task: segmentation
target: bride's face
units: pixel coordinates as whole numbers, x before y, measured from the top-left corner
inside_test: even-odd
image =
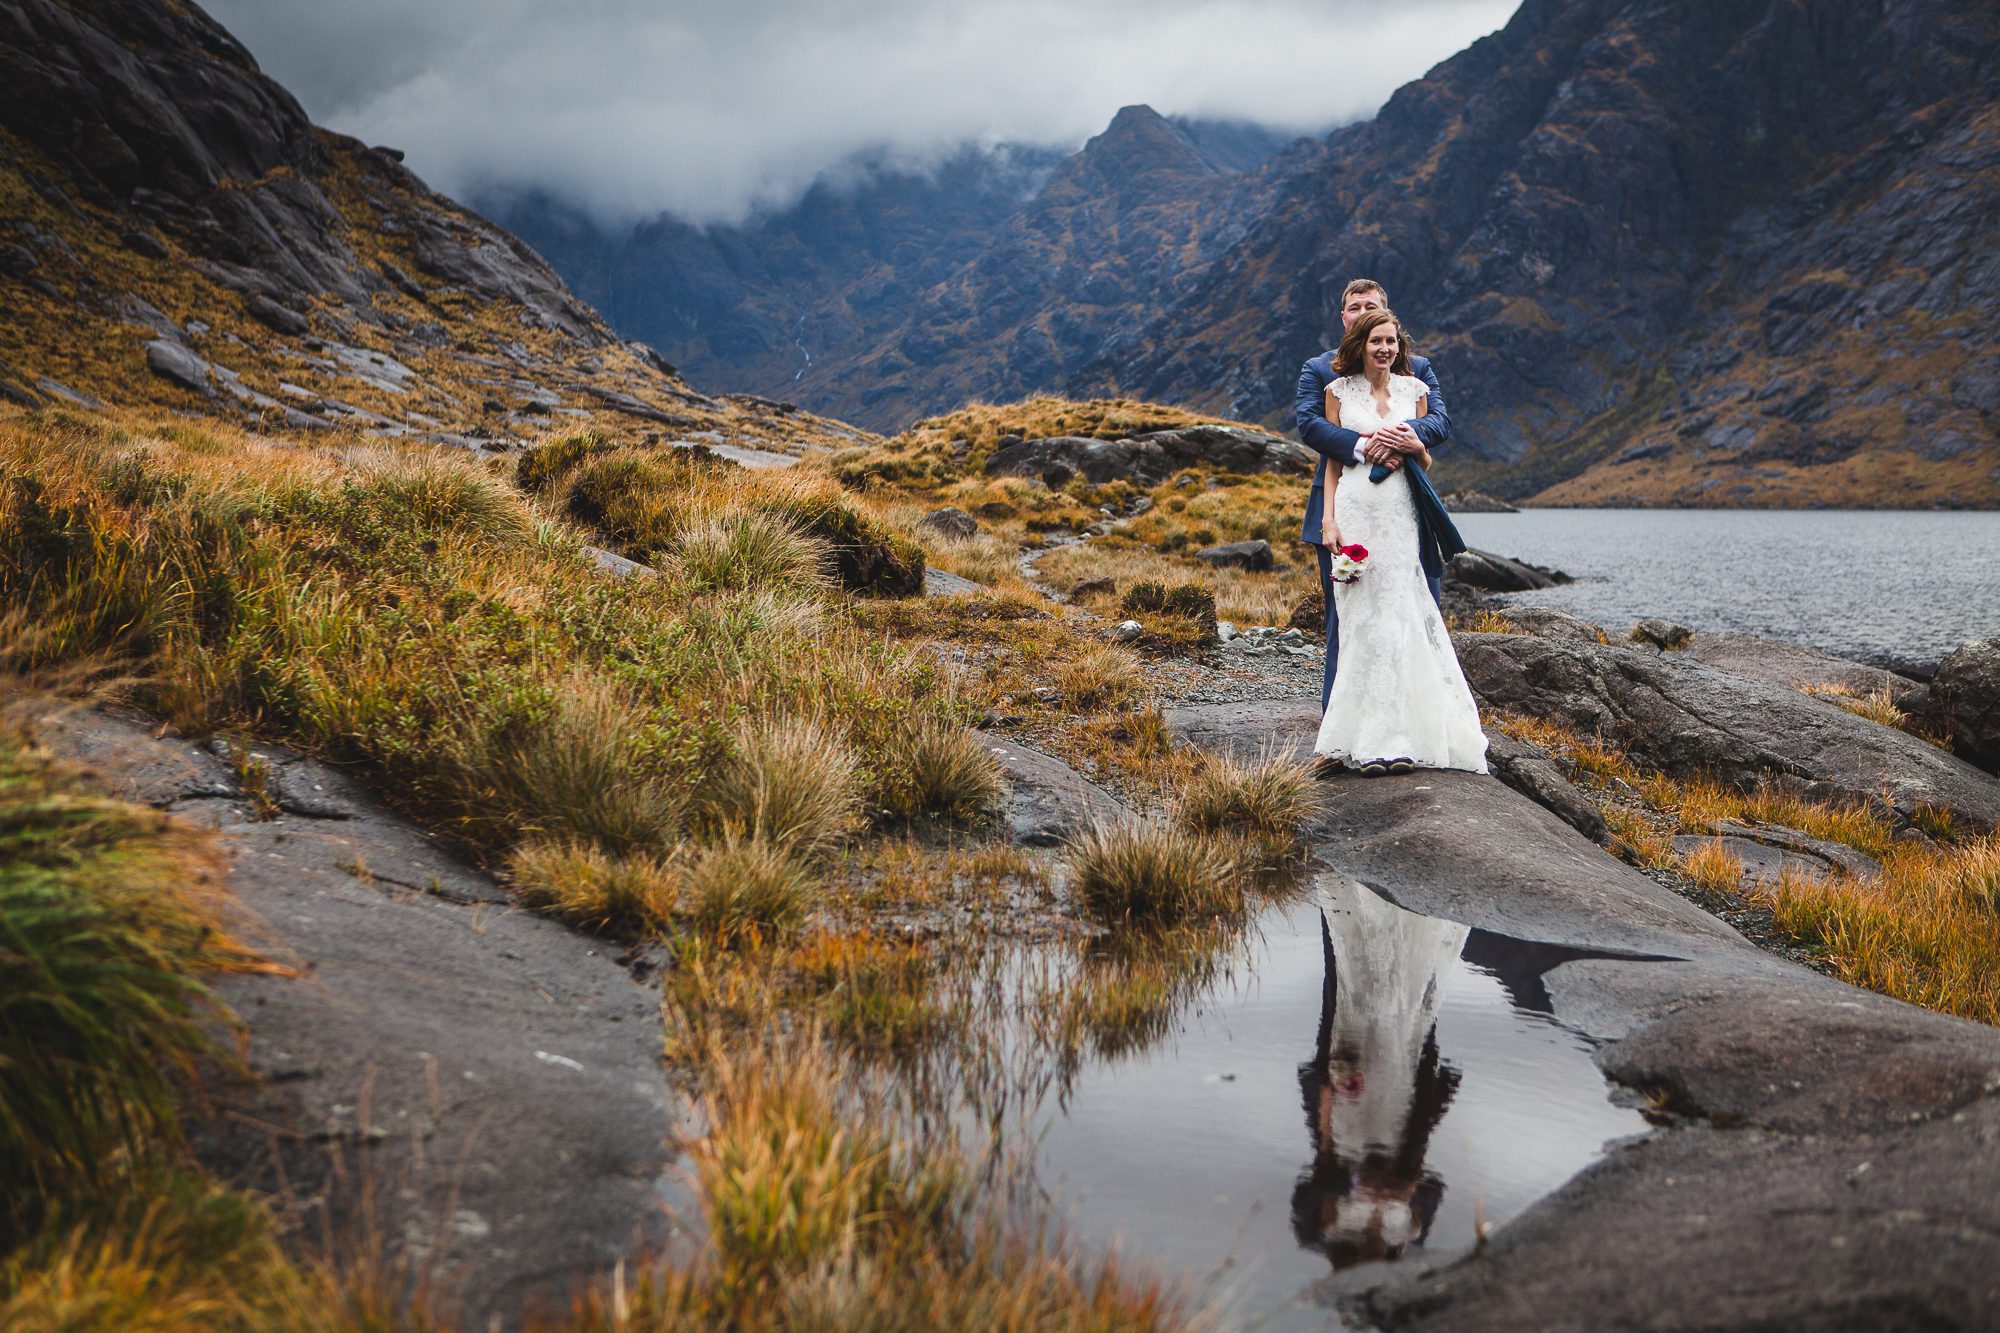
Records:
[[[1366,363],[1371,369],[1387,371],[1395,361],[1400,348],[1400,335],[1398,327],[1392,323],[1385,323],[1370,331],[1365,349]]]

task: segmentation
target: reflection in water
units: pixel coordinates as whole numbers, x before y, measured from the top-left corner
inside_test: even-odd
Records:
[[[1337,1297],[1373,1280],[1374,1266],[1420,1253],[1435,1258],[1462,1251],[1593,1161],[1606,1142],[1647,1128],[1637,1110],[1615,1104],[1588,1042],[1554,1017],[1543,975],[1564,961],[1612,955],[1508,938],[1410,912],[1346,877],[1323,874],[1307,894],[1261,910],[1246,949],[1214,968],[1115,966],[1093,959],[1089,1003],[1063,1004],[1055,1029],[1080,1037],[1072,1080],[1032,1118],[1033,1172],[1080,1240],[1154,1264],[1215,1304],[1222,1323],[1276,1330],[1338,1327]],[[1311,1155],[1301,1166],[1301,1108]]]
[[[1320,923],[1326,968],[1315,1056],[1299,1070],[1305,1114],[1315,1156],[1292,1193],[1293,1230],[1302,1245],[1324,1251],[1337,1270],[1366,1261],[1395,1258],[1427,1238],[1445,1183],[1425,1167],[1426,1147],[1460,1083],[1460,1073],[1440,1057],[1435,1036],[1441,977],[1456,963],[1470,933],[1464,924],[1407,913],[1365,890],[1325,904]]]

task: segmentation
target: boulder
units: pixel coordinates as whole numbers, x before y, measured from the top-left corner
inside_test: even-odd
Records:
[[[1071,598],[1080,600],[1085,598],[1097,596],[1113,596],[1117,594],[1118,588],[1116,580],[1108,577],[1082,580],[1072,587],[1069,594]]]
[[[1487,759],[1490,772],[1513,789],[1537,802],[1589,839],[1602,845],[1610,841],[1606,821],[1595,805],[1565,777],[1557,761],[1540,747],[1497,732],[1489,732]]]
[[[1274,568],[1275,560],[1270,542],[1260,539],[1218,545],[1197,551],[1194,557],[1216,567],[1233,567],[1255,572],[1263,572]]]
[[[1651,645],[1663,651],[1681,650],[1694,636],[1694,631],[1682,625],[1660,618],[1647,618],[1636,623],[1627,638],[1630,642]]]
[[[1886,692],[1891,702],[1911,713],[1924,713],[1929,699],[1925,685],[1887,670],[1854,662],[1806,647],[1746,635],[1698,633],[1678,650],[1685,656],[1719,668],[1798,689],[1819,685],[1843,686],[1862,696]]]
[[[1288,627],[1301,630],[1306,636],[1323,639],[1325,628],[1325,606],[1323,593],[1315,591],[1310,593],[1294,607],[1286,623]]]
[[[1489,592],[1515,592],[1547,588],[1572,581],[1568,575],[1481,550],[1469,549],[1452,558],[1448,565],[1447,582],[1459,582]]]
[[[969,539],[980,531],[978,522],[972,515],[961,508],[949,506],[925,515],[916,525],[918,529],[951,539]]]
[[[309,332],[310,325],[304,315],[260,293],[250,296],[246,305],[249,314],[276,332],[292,336],[302,336]]]
[[[1928,715],[1934,724],[1949,736],[1955,752],[1990,773],[2000,771],[2000,637],[1968,642],[1952,652],[1939,665],[1931,682]]]
[[[215,396],[215,389],[211,381],[211,369],[206,361],[184,345],[164,340],[153,340],[146,345],[147,368],[154,374],[176,385],[209,397]]]
[[[1605,637],[1601,627],[1584,619],[1551,607],[1509,603],[1499,607],[1496,613],[1522,633],[1592,643],[1605,642]]]
[[[1905,820],[1925,805],[1946,810],[1961,823],[1985,831],[2000,821],[2000,785],[1968,764],[1916,738],[1785,686],[1734,674],[1676,654],[1526,635],[1460,634],[1453,636],[1468,682],[1482,705],[1547,718],[1619,743],[1637,758],[1677,777],[1711,775],[1744,787],[1771,780],[1815,799],[1879,804]]]

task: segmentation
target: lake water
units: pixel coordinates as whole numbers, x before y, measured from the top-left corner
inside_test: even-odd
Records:
[[[1646,1120],[1605,1082],[1587,1042],[1553,1015],[1542,977],[1551,967],[1587,955],[1410,913],[1344,876],[1325,874],[1306,898],[1265,912],[1251,964],[1179,1021],[1175,1034],[1139,1052],[1088,1067],[1040,1125],[1037,1175],[1076,1236],[1093,1248],[1108,1246],[1174,1279],[1217,1311],[1224,1326],[1279,1330],[1340,1328],[1333,1299],[1401,1261],[1438,1262],[1473,1248],[1482,1229],[1501,1225],[1598,1158],[1609,1141],[1648,1131]]]
[[[1468,545],[1571,573],[1574,584],[1520,595],[1520,600],[1560,608],[1620,632],[1642,617],[1660,616],[1701,631],[1739,632],[1788,641],[1867,661],[1932,662],[1967,639],[2000,635],[2000,512],[1537,509],[1515,514],[1460,514],[1453,517]]]

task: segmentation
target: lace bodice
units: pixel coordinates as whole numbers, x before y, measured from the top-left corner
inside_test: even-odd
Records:
[[[1392,374],[1389,380],[1390,411],[1387,417],[1378,412],[1374,392],[1364,375],[1355,374],[1334,379],[1328,389],[1341,405],[1341,425],[1347,429],[1366,430],[1412,418],[1417,404],[1427,390],[1424,382],[1415,376]]]

